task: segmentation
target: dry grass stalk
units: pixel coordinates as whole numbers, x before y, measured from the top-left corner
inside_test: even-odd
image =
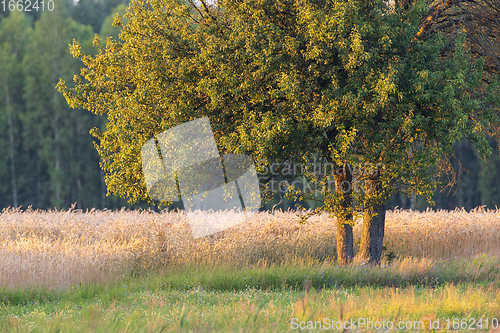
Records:
[[[79,282],[102,281],[118,277],[134,268],[153,268],[159,265],[197,264],[232,265],[236,267],[316,260],[334,260],[335,250],[336,219],[325,215],[310,217],[303,226],[298,224],[299,217],[291,212],[259,213],[247,221],[218,234],[198,239],[193,238],[186,216],[183,212],[119,211],[43,211],[6,209],[0,215],[0,286],[19,287],[41,285],[51,288],[66,288]],[[434,211],[420,212],[397,210],[387,212],[385,241],[389,242],[388,250],[402,257],[423,257],[434,258],[469,257],[486,252],[500,255],[500,211],[478,209],[469,213],[464,211]],[[355,238],[361,235],[361,220],[354,227]]]

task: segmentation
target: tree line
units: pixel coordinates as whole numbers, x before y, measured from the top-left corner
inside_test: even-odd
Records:
[[[75,5],[71,2],[55,1],[53,11],[1,12],[0,20],[0,207],[29,207],[45,209],[66,209],[75,204],[76,209],[133,207],[122,199],[106,195],[106,186],[99,165],[99,157],[94,147],[94,142],[88,131],[94,127],[103,128],[107,120],[83,110],[71,110],[55,88],[60,76],[72,81],[73,75],[79,71],[80,63],[70,55],[68,46],[74,38],[80,41],[85,51],[93,52],[92,41],[96,33],[117,38],[119,30],[111,25],[116,12],[124,13],[126,5],[118,1],[98,2],[83,0]]]

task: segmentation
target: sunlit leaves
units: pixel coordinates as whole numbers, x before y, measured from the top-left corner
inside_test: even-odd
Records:
[[[465,92],[477,83],[481,68],[472,66],[464,47],[459,42],[453,58],[441,59],[444,40],[440,37],[421,41],[414,38],[425,6],[420,2],[408,10],[385,11],[383,2],[374,2],[371,11],[363,1],[330,1],[323,5],[311,0],[218,1],[219,7],[197,7],[179,0],[132,1],[126,15],[129,21],[124,25],[120,37],[124,42],[108,41],[95,57],[83,55],[76,44],[71,47],[72,53],[81,58],[84,66],[74,90],[65,88],[63,81],[59,86],[71,106],[81,106],[93,112],[109,116],[105,133],[94,132],[100,143],[98,148],[110,191],[133,200],[148,199],[140,169],[140,147],[148,140],[160,132],[187,121],[205,116],[209,117],[220,152],[248,154],[265,165],[275,162],[293,161],[302,163],[318,156],[336,165],[350,164],[359,166],[354,179],[360,208],[363,203],[363,181],[370,176],[373,165],[383,166],[381,200],[396,190],[430,194],[436,183],[431,169],[443,153],[450,152],[453,142],[465,136],[483,144],[483,131],[492,115],[481,111],[481,102]]]

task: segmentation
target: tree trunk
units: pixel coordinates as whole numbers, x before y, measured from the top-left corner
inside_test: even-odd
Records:
[[[100,187],[101,199],[100,203],[101,205],[101,209],[107,208],[106,207],[106,197],[107,189],[106,187],[104,175],[105,175],[101,167],[100,169]]]
[[[363,227],[361,239],[360,251],[358,255],[360,258],[368,260],[368,264],[373,265],[378,265],[380,262],[382,252],[385,226],[385,220],[386,210],[385,203],[377,201],[373,202],[365,207],[363,213]],[[376,195],[381,189],[381,185],[377,176],[366,181],[366,194],[370,197]]]
[[[81,196],[82,188],[82,181],[81,179],[83,175],[83,168],[82,166],[84,162],[82,158],[82,147],[81,149],[82,143],[82,134],[81,136],[82,129],[81,122],[77,120],[76,125],[76,158],[77,164],[76,169],[77,167],[76,184],[76,194],[77,206],[76,204],[77,209],[82,209],[82,194]]]
[[[15,162],[15,158],[14,154],[15,150],[14,143],[14,133],[13,128],[12,113],[9,93],[8,88],[8,84],[7,81],[4,88],[6,96],[6,104],[8,120],[9,132],[9,144],[10,159],[11,179],[13,202],[14,208],[18,208],[17,193],[16,177]]]
[[[56,102],[60,99],[55,98],[53,103],[53,107],[55,114],[53,119],[54,143],[54,159],[55,179],[50,181],[55,181],[55,199],[52,203],[55,207],[62,208],[64,204],[62,197],[65,195],[61,193],[62,191],[62,182],[61,159],[60,148],[61,148],[59,132],[59,112],[60,104]],[[54,70],[57,78],[59,75],[58,64],[54,62]]]
[[[56,113],[53,124],[54,134],[54,157],[55,179],[53,180],[55,183],[55,199],[52,204],[60,209],[62,208],[63,204],[61,200],[61,183],[60,160],[59,127],[58,123],[59,121],[59,115],[56,109]]]
[[[348,165],[344,165],[344,166],[336,170],[334,175],[335,181],[337,198],[339,199],[336,209],[336,213],[338,222],[337,227],[337,252],[339,265],[346,265],[350,263],[354,257],[353,242],[352,213],[352,173]]]

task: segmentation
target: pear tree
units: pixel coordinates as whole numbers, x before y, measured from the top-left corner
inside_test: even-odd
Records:
[[[220,154],[241,154],[253,157],[261,174],[273,165],[306,164],[316,158],[332,166],[328,175],[305,171],[302,176],[314,183],[335,185],[323,187],[324,210],[337,217],[337,255],[339,263],[346,264],[354,257],[352,228],[357,214],[362,212],[364,225],[360,255],[375,263],[380,260],[385,220],[385,203],[394,191],[418,192],[430,198],[438,182],[436,167],[444,155],[452,151],[454,142],[464,137],[477,143],[479,148],[488,153],[485,129],[495,120],[496,86],[479,87],[483,64],[471,61],[464,39],[455,40],[452,56],[442,57],[447,38],[438,34],[431,38],[415,39],[428,8],[427,3],[418,1],[408,8],[392,8],[383,1],[258,0],[252,1],[235,0],[218,2],[169,0],[138,0],[130,3],[125,16],[128,21],[124,26],[119,15],[114,23],[121,27],[120,42],[108,38],[105,45],[98,37],[93,41],[98,50],[95,56],[84,54],[76,40],[70,47],[71,53],[84,63],[80,73],[74,77],[75,88],[68,88],[62,79],[57,86],[70,106],[106,116],[108,121],[105,131],[93,130],[109,191],[131,201],[151,200],[146,189],[140,156],[141,146],[160,133],[180,124],[203,117],[209,118]],[[299,197],[311,195],[291,186],[289,192]],[[270,177],[263,177],[262,194],[268,193]],[[485,94],[480,98],[471,92],[484,88]]]

